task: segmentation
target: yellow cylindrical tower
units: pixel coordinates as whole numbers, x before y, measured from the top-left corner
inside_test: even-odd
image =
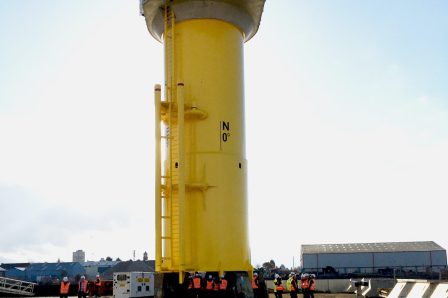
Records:
[[[175,72],[178,80],[185,84],[185,100],[187,116],[191,109],[199,109],[208,115],[205,119],[187,118],[185,125],[186,189],[185,228],[185,269],[197,269],[201,271],[247,271],[251,269],[247,227],[246,169],[244,121],[243,62],[243,38],[241,33],[234,25],[218,20],[196,19],[183,21],[176,25],[175,52]],[[188,185],[203,185],[199,189]]]
[[[165,44],[165,99],[161,99],[160,84],[155,87],[156,107],[157,168],[156,174],[156,270],[160,272],[179,272],[181,279],[185,271],[214,272],[231,272],[251,271],[247,216],[247,191],[246,187],[247,167],[245,148],[244,105],[243,44],[255,34],[259,25],[265,0],[172,0],[145,0],[141,7],[150,33]]]

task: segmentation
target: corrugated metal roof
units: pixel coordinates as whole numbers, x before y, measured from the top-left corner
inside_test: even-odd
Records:
[[[1,267],[0,266],[0,271],[6,271],[6,269],[5,269]]]
[[[62,263],[34,263],[29,266],[26,270],[30,275],[56,275],[60,274],[64,271],[70,276],[74,276],[77,274],[85,274],[85,269],[77,262],[66,262]]]
[[[81,263],[80,264],[84,267],[94,266],[103,267],[110,267],[114,266],[120,262],[121,261],[111,261],[102,260],[98,261],[88,261]]]
[[[3,263],[1,264],[0,264],[2,268],[6,269],[6,270],[16,267],[23,267],[25,268],[29,266],[31,264],[29,263]]]
[[[422,241],[420,242],[396,242],[374,243],[358,243],[336,244],[326,244],[304,245],[301,246],[302,254],[327,253],[350,253],[373,252],[399,252],[422,251],[435,251],[446,250],[440,246],[432,241]]]

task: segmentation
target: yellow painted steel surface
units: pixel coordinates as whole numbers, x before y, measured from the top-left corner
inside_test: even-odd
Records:
[[[166,96],[161,102],[157,99],[160,94],[156,86],[156,113],[160,113],[161,128],[155,128],[161,151],[156,150],[159,161],[156,191],[156,229],[156,271],[251,271],[247,219],[246,172],[244,117],[243,62],[243,35],[237,27],[224,21],[209,19],[196,19],[183,21],[175,24],[168,14],[166,18],[165,48]]]

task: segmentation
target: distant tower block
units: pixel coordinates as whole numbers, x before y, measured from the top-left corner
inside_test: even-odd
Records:
[[[73,262],[78,262],[82,263],[85,262],[85,252],[82,250],[78,250],[74,252],[73,253]]]
[[[148,261],[148,253],[145,251],[143,255],[143,261]]]
[[[145,0],[140,4],[149,31],[154,38],[164,43],[165,53],[165,92],[163,100],[160,84],[155,87],[156,109],[156,272],[179,272],[181,279],[184,271],[217,272],[247,272],[252,270],[248,237],[247,202],[247,168],[245,144],[243,58],[243,44],[255,35],[259,26],[265,0],[175,0],[171,1],[157,0]]]

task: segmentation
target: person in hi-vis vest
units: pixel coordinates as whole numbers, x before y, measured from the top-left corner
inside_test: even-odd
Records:
[[[282,278],[277,274],[275,275],[274,284],[274,293],[277,298],[282,298],[282,296],[284,289],[282,282]]]
[[[78,284],[78,298],[82,298],[80,297],[86,298],[88,295],[88,283],[85,277],[86,276],[81,276],[81,278]]]
[[[60,285],[60,298],[67,298],[69,293],[70,282],[69,282],[67,277],[63,277],[63,280]]]
[[[316,287],[315,275],[314,274],[310,274],[309,279],[309,290],[308,288],[309,294],[309,298],[314,298],[314,295]]]
[[[94,282],[94,296],[96,297],[100,297],[101,282],[100,275],[96,275],[96,278]]]
[[[252,283],[252,287],[254,295],[254,298],[259,298],[259,288],[258,273],[256,272],[253,273]]]

